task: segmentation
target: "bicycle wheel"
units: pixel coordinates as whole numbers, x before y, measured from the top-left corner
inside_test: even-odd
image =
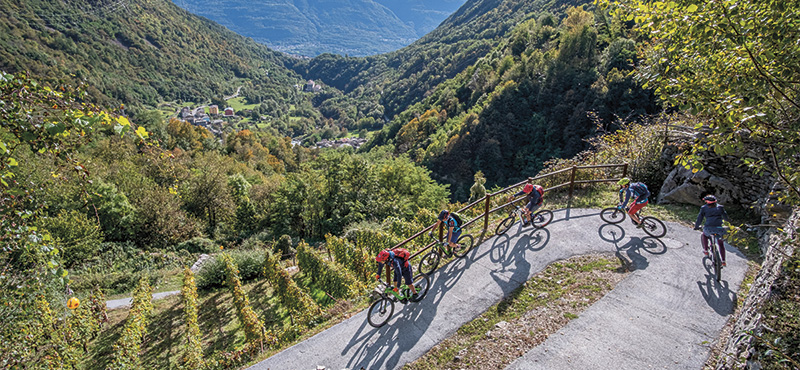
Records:
[[[441,258],[440,254],[437,251],[438,246],[434,245],[434,250],[431,251],[424,256],[419,263],[418,267],[418,271],[425,274],[429,274],[433,272],[437,268]]]
[[[473,247],[474,239],[472,235],[466,234],[468,235],[462,235],[457,241],[457,246],[453,249],[453,253],[456,257],[463,258],[471,249]],[[420,271],[424,273],[424,271]]]
[[[640,220],[643,224],[643,228],[644,232],[651,236],[657,238],[663,237],[666,233],[666,228],[663,222],[656,218],[652,217],[645,217]]]
[[[552,221],[553,217],[553,212],[549,210],[541,210],[535,214],[532,218],[532,223],[535,228],[542,228],[548,225]]]
[[[721,258],[718,249],[716,245],[716,239],[712,238],[711,242],[713,242],[712,249],[712,262],[714,270],[716,282],[720,282],[721,278],[721,268],[722,270],[721,262]]]
[[[515,220],[515,216],[510,216],[505,219],[499,224],[498,225],[496,229],[496,235],[501,235],[507,232],[513,225]]]
[[[386,324],[391,317],[393,313],[394,309],[394,302],[388,298],[384,297],[373,303],[370,307],[368,313],[368,323],[372,326],[377,328],[382,326]]]
[[[613,224],[617,224],[623,221],[626,217],[626,213],[622,210],[616,207],[611,207],[602,210],[600,214],[601,219],[606,222]]]
[[[415,276],[413,280],[413,284],[417,292],[417,299],[411,299],[412,302],[418,302],[424,298],[427,294],[429,290],[430,286],[430,279],[427,274],[422,273]]]

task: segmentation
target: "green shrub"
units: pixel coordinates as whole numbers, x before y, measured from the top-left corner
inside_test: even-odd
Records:
[[[57,216],[43,221],[44,226],[58,241],[63,251],[63,258],[64,262],[67,266],[71,266],[82,261],[89,259],[97,255],[100,250],[100,245],[103,240],[103,234],[96,220],[90,219],[83,213],[76,210],[61,210]]]
[[[174,247],[175,250],[178,251],[184,250],[192,254],[202,253],[207,254],[214,253],[217,249],[216,243],[209,239],[201,237],[196,237],[181,243]]]
[[[255,250],[233,250],[227,252],[237,267],[239,278],[243,281],[248,281],[257,278],[261,275],[264,258],[263,251]],[[227,274],[224,262],[219,258],[215,257],[206,262],[197,273],[197,288],[203,290],[222,287],[226,285],[226,278]]]

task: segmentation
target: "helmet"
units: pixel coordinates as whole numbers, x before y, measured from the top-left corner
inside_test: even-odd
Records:
[[[714,196],[712,195],[708,195],[703,198],[703,200],[708,204],[715,203],[717,202],[717,198]]]
[[[622,178],[616,183],[621,186],[622,186],[626,185],[630,183],[630,179],[626,177]]]
[[[391,252],[388,250],[381,250],[376,257],[376,262],[380,262],[382,263],[389,259]]]
[[[528,184],[524,186],[523,191],[523,192],[527,194],[527,193],[531,193],[534,187],[532,184]]]
[[[439,213],[438,218],[440,220],[444,220],[444,219],[449,213],[449,211],[445,209],[446,210],[443,210]]]

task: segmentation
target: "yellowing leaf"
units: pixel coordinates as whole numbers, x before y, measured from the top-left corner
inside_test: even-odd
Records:
[[[122,125],[125,126],[130,126],[131,123],[130,122],[126,117],[122,116],[121,116],[117,118],[117,122]]]
[[[694,4],[690,5],[687,9],[687,11],[691,13],[696,11],[699,8]]]
[[[142,139],[146,139],[149,137],[149,133],[145,130],[145,128],[141,126],[139,126],[136,130],[135,132],[138,137]]]

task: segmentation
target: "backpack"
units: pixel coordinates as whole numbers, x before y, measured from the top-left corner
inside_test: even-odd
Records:
[[[534,185],[534,189],[540,194],[540,197],[543,196],[544,190],[542,186],[538,185]]]
[[[406,260],[407,262],[410,257],[410,253],[407,249],[403,248],[394,248],[396,249],[392,249],[392,251],[395,255],[396,256],[402,258],[405,262]]]
[[[456,229],[460,229],[463,224],[463,222],[461,218],[457,213],[453,212],[449,215],[454,218],[457,224],[455,226]]]
[[[647,198],[651,195],[647,187],[644,183],[636,182],[638,183],[635,183],[631,184],[631,188],[641,197]]]

